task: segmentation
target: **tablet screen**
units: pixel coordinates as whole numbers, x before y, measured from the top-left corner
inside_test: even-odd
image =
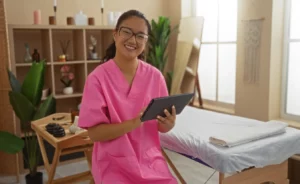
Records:
[[[166,108],[171,114],[172,112],[172,106],[174,105],[176,110],[176,114],[180,114],[185,107],[191,101],[194,96],[194,93],[184,93],[186,94],[181,94],[163,97],[157,98],[152,99],[148,106],[147,107],[141,119],[142,122],[150,120],[156,119],[158,115],[164,117],[166,117],[164,111]]]

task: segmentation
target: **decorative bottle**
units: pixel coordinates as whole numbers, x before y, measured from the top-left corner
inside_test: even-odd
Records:
[[[26,42],[25,47],[24,63],[25,62],[27,63],[32,62],[32,58],[30,53],[28,44]]]
[[[34,49],[34,53],[32,55],[32,60],[36,62],[40,62],[40,56],[37,50],[38,49]]]
[[[77,25],[84,26],[88,25],[88,19],[87,15],[84,14],[83,11],[78,11],[80,12],[76,14],[75,17],[75,24]]]

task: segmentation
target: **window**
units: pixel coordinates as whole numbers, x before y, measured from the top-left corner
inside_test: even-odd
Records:
[[[286,14],[285,30],[284,53],[284,58],[283,85],[283,100],[282,117],[289,119],[300,120],[300,59],[299,61],[300,55],[300,26],[299,22],[300,12],[300,0],[288,0],[286,6],[287,9]]]
[[[236,54],[237,20],[237,0],[194,0],[193,6],[196,16],[204,16],[204,26],[203,30],[199,66],[198,70],[200,81],[202,97],[205,101],[226,103],[227,104],[235,104],[235,92],[236,70]]]

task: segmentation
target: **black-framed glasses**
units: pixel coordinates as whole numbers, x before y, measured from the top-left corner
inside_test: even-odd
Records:
[[[130,39],[133,36],[135,36],[137,42],[141,44],[143,44],[147,41],[149,36],[147,34],[143,33],[134,33],[130,28],[126,27],[120,27],[119,32],[119,36],[120,36],[126,39]]]

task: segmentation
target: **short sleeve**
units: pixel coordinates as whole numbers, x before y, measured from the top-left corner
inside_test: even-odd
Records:
[[[159,95],[160,97],[169,96],[168,89],[166,83],[165,77],[161,74],[160,73],[159,86]]]
[[[85,129],[102,123],[108,123],[110,122],[108,117],[109,117],[107,108],[107,104],[102,90],[101,85],[96,76],[92,75],[88,76],[87,80],[86,80],[83,93],[82,100],[80,107],[78,126]]]

